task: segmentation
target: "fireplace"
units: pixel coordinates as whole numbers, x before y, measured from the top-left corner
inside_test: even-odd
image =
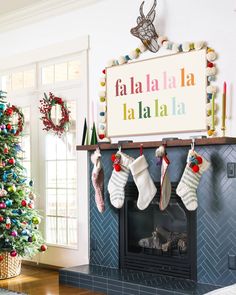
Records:
[[[156,183],[157,193],[155,197],[147,209],[142,211],[138,209],[136,204],[138,196],[137,188],[133,182],[128,182],[125,189],[125,203],[120,211],[119,222],[119,234],[120,268],[137,270],[176,277],[190,279],[196,281],[197,277],[196,266],[196,212],[191,212],[186,209],[181,200],[176,194],[176,189],[177,183],[172,183],[172,191],[170,203],[166,210],[160,211],[159,207],[160,183]]]

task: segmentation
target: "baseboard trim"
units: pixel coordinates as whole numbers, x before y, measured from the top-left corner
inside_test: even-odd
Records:
[[[63,267],[51,265],[46,264],[42,263],[38,263],[34,261],[29,261],[23,260],[22,263],[22,265],[30,266],[34,266],[34,267],[47,269],[54,270],[60,270],[62,267],[63,269]]]

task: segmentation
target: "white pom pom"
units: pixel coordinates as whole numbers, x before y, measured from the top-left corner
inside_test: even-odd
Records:
[[[118,58],[118,62],[120,65],[126,63],[127,62],[124,56],[121,56]]]
[[[205,45],[205,42],[201,41],[197,42],[194,43],[194,47],[197,51],[198,50],[202,49]]]
[[[161,156],[165,155],[165,148],[162,144],[160,147],[156,149],[155,154],[156,157],[163,157]]]
[[[99,91],[99,97],[106,97],[106,92],[104,91]]]
[[[100,130],[98,133],[100,134],[102,131],[103,133],[106,128],[106,124],[102,123],[100,123],[98,127],[98,130]],[[100,131],[101,131],[101,132],[100,133]]]
[[[188,52],[190,49],[190,43],[188,42],[186,42],[182,44],[182,48],[183,52]]]
[[[106,116],[99,116],[99,122],[102,123],[106,123]]]
[[[175,43],[174,43],[172,47],[172,51],[177,53],[178,51],[179,53],[179,44]]]
[[[130,59],[133,60],[131,59],[136,59],[138,56],[138,54],[136,50],[133,50],[129,55]]]
[[[206,90],[207,90],[207,93],[216,93],[217,91],[217,87],[212,85],[209,85]]]
[[[208,76],[212,76],[216,75],[216,68],[214,67],[207,67],[206,70],[206,75]]]
[[[212,52],[207,53],[206,57],[208,61],[212,62],[213,61],[215,60],[217,56],[215,52],[214,51],[210,51]]]
[[[110,59],[107,63],[107,67],[110,67],[115,65],[115,61],[113,58],[111,61]]]
[[[139,48],[142,53],[146,51],[147,49],[147,47],[142,43],[141,43],[138,48]]]
[[[206,104],[206,111],[208,112],[212,110],[212,103],[210,102]],[[217,111],[218,107],[216,103],[215,102],[214,107],[215,113]]]
[[[164,36],[160,36],[160,38],[159,36],[157,41],[159,46],[161,47],[162,46],[164,41],[168,41],[168,38]]]
[[[106,112],[106,103],[100,103],[99,106],[99,112]]]

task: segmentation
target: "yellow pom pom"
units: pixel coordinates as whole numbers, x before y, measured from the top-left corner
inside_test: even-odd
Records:
[[[100,102],[105,102],[106,100],[106,98],[104,97],[100,97]]]
[[[100,82],[100,84],[103,88],[105,86],[105,82]]]
[[[214,132],[214,130],[211,130],[211,129],[207,131],[208,136],[213,136]]]
[[[209,52],[213,52],[215,51],[211,48],[208,48],[207,50],[208,54]]]

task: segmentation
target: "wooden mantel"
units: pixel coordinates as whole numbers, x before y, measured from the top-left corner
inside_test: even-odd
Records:
[[[114,144],[106,143],[100,143],[96,145],[77,145],[76,149],[79,151],[91,151],[95,150],[98,146],[102,150],[112,150],[116,149],[120,146],[124,149],[133,149],[140,148],[140,145],[143,145],[143,148],[156,148],[161,145],[165,143],[167,147],[173,147],[190,146],[192,139],[178,139],[176,140],[157,141],[141,142],[124,143],[118,144],[119,143]],[[214,138],[207,138],[195,139],[195,144],[196,146],[217,145],[232,144],[236,144],[236,138],[230,137],[218,137]]]

